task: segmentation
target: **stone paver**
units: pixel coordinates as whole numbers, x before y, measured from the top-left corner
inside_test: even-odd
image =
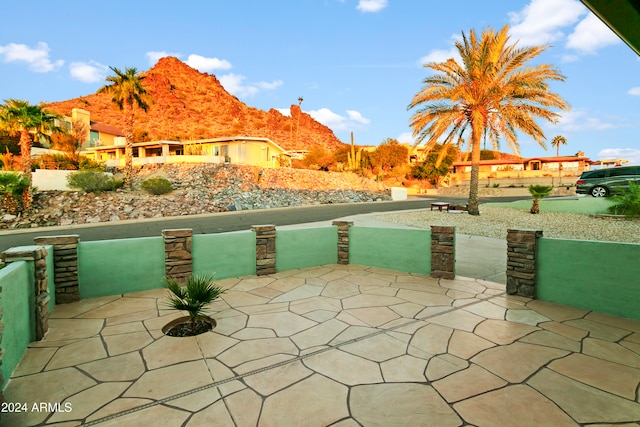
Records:
[[[67,426],[89,425],[122,427],[145,425],[296,426],[421,425],[448,426],[633,425],[640,420],[640,322],[505,294],[503,285],[461,277],[451,280],[352,265],[332,265],[284,272],[268,276],[225,279],[218,282],[229,290],[206,311],[218,321],[214,331],[191,338],[166,337],[160,329],[169,321],[184,314],[166,310],[164,289],[57,306],[51,315],[49,331],[43,341],[32,343],[3,391],[7,402],[55,402],[72,405],[71,412],[51,408],[19,414],[2,414],[0,426],[52,425]]]

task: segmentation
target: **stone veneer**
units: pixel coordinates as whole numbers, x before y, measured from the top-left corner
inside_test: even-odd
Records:
[[[78,280],[78,259],[77,248],[79,240],[79,235],[62,235],[64,236],[38,237],[34,239],[35,243],[42,246],[49,245],[53,246],[54,266],[54,277],[56,304],[75,302],[80,300]]]
[[[431,226],[431,276],[435,278],[451,279],[455,279],[455,227],[451,226]]]
[[[275,244],[276,236],[276,229],[275,225],[256,225],[251,227],[251,230],[256,233],[256,276],[273,274],[276,273],[276,248]]]
[[[508,294],[514,294],[530,298],[535,298],[535,281],[536,253],[537,239],[543,235],[543,231],[507,229],[507,269],[506,273],[507,279],[506,289]]]
[[[192,247],[192,229],[171,229],[161,231],[164,240],[165,254],[165,274],[167,278],[172,278],[180,281],[184,281],[186,277],[192,274],[193,270]]]
[[[349,264],[349,230],[353,223],[352,221],[333,221],[332,224],[333,226],[337,226],[338,230],[338,264],[346,265]]]

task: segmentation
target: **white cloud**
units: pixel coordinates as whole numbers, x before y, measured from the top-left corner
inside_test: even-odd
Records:
[[[598,18],[590,12],[575,28],[573,32],[568,36],[566,46],[568,48],[575,49],[583,53],[587,53],[591,54],[596,52],[600,48],[620,43],[620,38]]]
[[[607,148],[599,151],[597,155],[598,159],[626,159],[630,161],[629,165],[640,165],[640,150],[636,149],[626,148]]]
[[[216,70],[227,70],[233,68],[230,62],[226,60],[222,60],[217,58],[210,58],[195,54],[190,54],[186,60],[186,64],[202,72],[208,72]]]
[[[231,73],[220,76],[219,79],[220,83],[228,92],[239,97],[251,97],[264,90],[273,90],[282,85],[284,83],[279,80],[271,82],[260,82],[249,84],[245,84],[244,81],[247,78],[243,75]]]
[[[347,131],[365,128],[370,122],[370,120],[364,117],[358,111],[352,110],[347,111],[347,116],[342,116],[333,112],[327,108],[321,108],[321,109],[308,112],[309,115],[317,121],[330,128],[335,132],[342,131]]]
[[[164,51],[150,51],[146,53],[146,56],[149,61],[150,65],[155,65],[160,58],[171,56],[176,57],[180,57],[180,53],[172,53]]]
[[[638,87],[634,87],[628,90],[627,94],[629,95],[636,96],[640,96],[640,86]]]
[[[60,67],[64,64],[64,60],[59,60],[52,62],[48,55],[50,50],[47,43],[39,42],[36,48],[32,49],[26,45],[22,44],[11,43],[0,47],[0,55],[4,56],[4,62],[23,62],[27,63],[30,70],[37,72],[43,73],[52,71]]]
[[[558,122],[557,127],[563,131],[567,132],[576,131],[599,131],[609,129],[616,127],[614,124],[605,122],[598,118],[588,116],[587,112],[579,110],[571,110],[573,111],[559,113],[561,116]]]
[[[520,40],[519,46],[527,46],[544,44],[553,42],[564,37],[563,28],[572,25],[579,20],[579,18],[588,11],[578,0],[533,0],[520,12],[513,12],[508,14],[511,22],[510,33],[513,42]]]
[[[388,0],[360,0],[356,8],[362,12],[366,13],[371,12],[377,12],[387,7],[388,4]]]
[[[415,143],[415,139],[413,136],[412,132],[404,132],[402,133],[396,137],[396,140],[401,143],[408,143],[413,144]]]
[[[283,116],[287,116],[287,117],[291,116],[291,113],[290,108],[280,108],[275,110],[279,111]]]
[[[108,67],[93,60],[88,63],[82,62],[72,62],[69,66],[69,70],[72,78],[87,83],[93,83],[101,81],[105,79],[108,71]]]
[[[459,62],[460,56],[457,48],[454,47],[448,50],[435,49],[431,51],[426,55],[422,57],[418,60],[418,65],[422,66],[428,63],[434,62],[438,63],[445,62],[449,59],[452,58]]]

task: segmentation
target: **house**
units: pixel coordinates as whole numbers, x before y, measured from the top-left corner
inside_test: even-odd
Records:
[[[286,151],[268,138],[236,136],[186,141],[163,141],[139,142],[133,144],[133,165],[179,163],[227,163],[268,167],[281,167],[289,164],[290,158]],[[125,150],[125,145],[117,144],[95,146],[84,149],[82,153],[97,161],[105,162],[108,167],[124,166]]]
[[[90,120],[90,112],[79,108],[73,108],[71,118],[66,117],[64,121],[67,122],[67,128],[69,129],[77,122],[82,123],[88,131],[87,140],[83,143],[83,148],[101,146],[125,146],[126,140],[124,133],[119,129],[113,126],[93,121]]]
[[[572,156],[533,157],[531,158],[517,158],[494,160],[481,160],[479,165],[479,178],[517,178],[551,176],[558,176],[559,173],[563,176],[579,176],[584,170],[589,170],[592,162],[589,158],[585,157],[583,152],[579,152]],[[472,161],[459,161],[453,163],[451,171],[451,178],[455,180],[466,180],[470,179],[471,167]]]

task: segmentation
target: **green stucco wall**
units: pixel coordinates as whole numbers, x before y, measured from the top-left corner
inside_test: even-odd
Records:
[[[608,242],[580,241],[545,238],[538,239],[536,275],[536,298],[576,307],[593,310],[623,317],[640,320],[640,261],[640,245]]]
[[[193,273],[198,274],[215,274],[215,279],[252,275],[256,275],[256,264],[255,233],[250,231],[235,232],[218,234],[194,235],[192,239]]]
[[[5,352],[2,362],[1,370],[5,382],[3,388],[29,345],[35,338],[35,310],[33,274],[33,263],[22,261],[15,261],[0,270],[0,286],[2,290],[0,294],[0,306],[3,311],[2,320],[4,327],[2,334],[2,342],[0,346]]]
[[[431,230],[395,229],[388,229],[361,227],[350,227],[350,248],[349,263],[353,264],[376,267],[420,274],[429,274],[431,270]]]
[[[276,271],[283,271],[337,263],[338,258],[337,251],[338,234],[337,227],[324,227],[320,228],[307,228],[291,230],[278,230],[276,236]]]
[[[162,287],[165,273],[164,258],[164,242],[162,237],[80,242],[78,246],[78,273],[80,296],[83,299],[141,291]]]

